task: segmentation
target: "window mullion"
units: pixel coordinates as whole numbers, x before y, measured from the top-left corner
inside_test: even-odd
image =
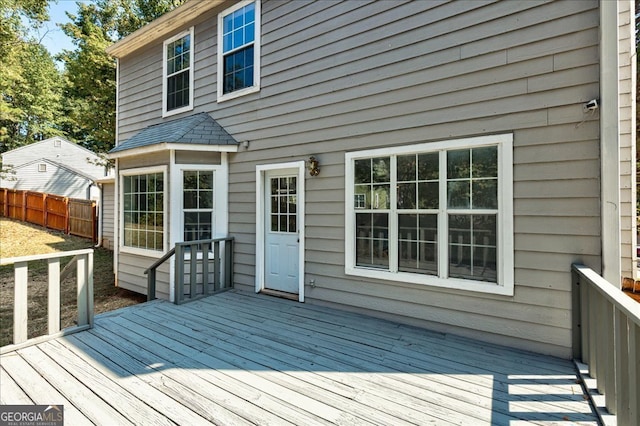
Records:
[[[397,156],[390,156],[390,198],[389,225],[388,237],[389,241],[389,247],[388,251],[389,261],[389,270],[392,272],[398,272],[398,224],[397,201]]]
[[[446,151],[442,149],[439,153],[439,199],[438,222],[438,235],[437,239],[438,243],[438,276],[442,278],[448,278],[448,243],[448,226],[447,203],[447,170]]]

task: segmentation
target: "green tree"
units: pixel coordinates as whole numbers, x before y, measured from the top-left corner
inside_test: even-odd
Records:
[[[42,46],[28,35],[29,27],[38,28],[47,17],[47,0],[0,0],[0,55],[3,59],[3,64],[0,68],[0,152],[60,133],[56,125],[60,93],[60,78],[52,58]]]
[[[115,138],[115,125],[116,69],[115,60],[106,54],[105,50],[109,45],[133,32],[149,22],[168,12],[184,2],[184,0],[98,0],[91,4],[79,4],[78,15],[69,15],[71,22],[62,26],[63,31],[74,41],[76,49],[72,51],[64,51],[59,57],[65,62],[65,75],[64,106],[66,118],[63,129],[69,136],[96,152],[106,152],[113,147]]]

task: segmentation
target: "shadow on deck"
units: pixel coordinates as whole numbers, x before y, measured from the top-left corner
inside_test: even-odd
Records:
[[[3,355],[0,360],[0,404],[64,404],[66,424],[276,424],[388,424],[392,425],[413,424],[513,425],[520,424],[598,424],[570,361],[516,350],[403,325],[343,311],[262,296],[231,291],[179,306],[158,300],[95,317],[95,329],[63,337]]]

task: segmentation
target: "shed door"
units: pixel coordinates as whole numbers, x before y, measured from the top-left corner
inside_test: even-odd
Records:
[[[299,290],[299,259],[298,196],[299,190],[297,174],[275,171],[267,173],[265,189],[265,274],[265,288],[280,291],[297,294]]]

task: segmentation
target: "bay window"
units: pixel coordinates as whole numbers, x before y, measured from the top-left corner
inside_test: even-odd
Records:
[[[513,292],[512,135],[498,135],[399,147],[378,149],[346,154],[346,274],[445,287],[508,294]]]
[[[162,169],[140,169],[123,171],[120,178],[122,215],[121,219],[122,227],[121,244],[124,250],[133,252],[140,251],[164,252],[166,223],[164,186],[165,174]]]

